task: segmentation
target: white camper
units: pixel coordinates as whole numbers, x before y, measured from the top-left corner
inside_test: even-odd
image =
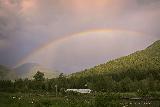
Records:
[[[89,89],[67,89],[66,92],[70,92],[71,91],[81,93],[91,93],[91,90]]]

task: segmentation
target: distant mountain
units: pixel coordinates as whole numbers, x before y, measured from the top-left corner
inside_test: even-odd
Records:
[[[96,74],[114,74],[112,73],[116,74],[120,73],[124,75],[126,74],[128,76],[126,72],[130,72],[130,74],[135,75],[135,71],[137,73],[148,71],[146,72],[155,71],[160,72],[160,40],[159,40],[155,42],[154,43],[144,50],[138,51],[130,55],[113,60],[110,61],[106,63],[98,65],[92,68],[88,69],[85,70],[77,73],[72,74],[72,76],[83,77],[90,76]]]
[[[27,78],[32,79],[34,75],[35,75],[37,71],[43,72],[45,74],[45,78],[49,78],[47,79],[53,78],[58,76],[60,74],[56,71],[54,71],[52,70],[47,68],[35,63],[27,63],[25,64],[24,64],[14,69],[14,71],[16,71],[19,79],[20,78]]]
[[[5,66],[1,65],[0,66],[0,80],[9,80],[7,79],[12,80],[16,79],[17,76],[15,72],[9,68]]]

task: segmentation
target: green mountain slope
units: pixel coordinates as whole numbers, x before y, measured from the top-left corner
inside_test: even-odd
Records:
[[[144,50],[136,52],[130,55],[113,60],[103,64],[98,65],[92,68],[88,69],[85,70],[71,75],[73,76],[80,77],[84,77],[93,75],[98,74],[114,74],[123,73],[124,75],[128,72],[131,74],[129,75],[134,75],[134,72],[139,73],[143,72],[156,71],[160,71],[160,40],[158,41],[157,41],[150,46]]]

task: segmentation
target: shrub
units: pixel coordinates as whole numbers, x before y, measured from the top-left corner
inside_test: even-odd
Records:
[[[98,107],[120,107],[119,96],[118,94],[106,93],[101,93],[97,95],[95,99],[95,106]]]

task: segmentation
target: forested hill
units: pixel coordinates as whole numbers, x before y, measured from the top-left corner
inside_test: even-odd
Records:
[[[142,76],[146,76],[144,75],[144,72],[146,72],[145,74],[152,71],[153,72],[160,72],[160,40],[159,40],[155,42],[147,48],[145,50],[139,51],[136,52],[127,56],[116,59],[103,64],[98,65],[92,68],[88,69],[85,70],[71,75],[73,76],[80,77],[84,77],[93,75],[102,74],[121,74],[122,77],[123,77],[122,75],[128,75],[126,76],[133,75],[131,76],[136,75],[140,76],[139,74],[143,74]],[[154,76],[154,73],[153,74]]]

